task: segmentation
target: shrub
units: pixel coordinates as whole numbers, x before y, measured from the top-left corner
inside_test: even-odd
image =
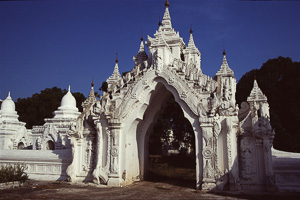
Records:
[[[0,183],[11,182],[16,181],[25,182],[27,179],[28,181],[28,176],[26,172],[25,171],[27,168],[25,164],[23,163],[15,163],[13,164],[1,165],[0,168]]]

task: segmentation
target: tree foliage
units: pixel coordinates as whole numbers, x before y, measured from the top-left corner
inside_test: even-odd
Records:
[[[174,139],[171,145],[175,148],[179,147],[180,143],[184,143],[186,146],[191,145],[193,150],[195,146],[195,141],[194,132],[192,127],[189,121],[185,118],[182,110],[178,103],[177,104],[175,100],[173,95],[166,103],[153,128],[152,132],[150,136],[150,154],[161,154],[161,149],[164,142],[170,143],[170,133],[172,129]]]
[[[63,96],[67,93],[67,90],[62,90],[56,87],[52,88],[47,88],[39,93],[33,94],[32,97],[24,98],[19,98],[16,103],[16,109],[19,115],[19,120],[26,123],[26,128],[32,128],[33,125],[44,125],[44,118],[53,118],[53,113],[60,105],[61,100]],[[80,112],[82,112],[81,104],[85,99],[84,94],[76,92],[78,93],[72,93],[76,100],[76,105]]]
[[[239,104],[247,99],[253,86],[253,82],[255,75],[259,86],[267,97],[270,108],[270,112],[271,124],[276,133],[274,141],[274,148],[281,150],[296,152],[300,152],[300,134],[298,130],[300,122],[300,62],[293,62],[290,58],[278,57],[278,58],[269,60],[259,69],[255,69],[248,72],[238,81],[237,88],[236,99],[238,104]]]

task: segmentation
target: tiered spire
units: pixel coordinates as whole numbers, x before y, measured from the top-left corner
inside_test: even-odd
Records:
[[[200,69],[201,67],[201,54],[197,47],[195,45],[193,37],[193,31],[191,27],[190,32],[190,36],[188,44],[188,46],[184,49],[183,54],[184,52],[184,57],[187,62],[191,62],[195,63],[197,68]]]
[[[247,99],[248,102],[255,101],[267,101],[267,98],[263,93],[259,87],[255,78],[254,82],[253,87],[249,96]]]
[[[96,99],[94,91],[94,82],[92,81],[91,85],[91,89],[87,99],[82,103],[82,107],[84,108],[88,108],[87,107],[97,101],[96,100]]]
[[[161,28],[164,30],[172,29],[171,19],[169,11],[169,5],[170,5],[168,0],[166,0],[165,5],[165,11],[162,22],[163,27]]]
[[[141,63],[142,63],[148,59],[148,57],[145,51],[143,39],[143,36],[141,36],[141,41],[139,50],[136,56],[133,57],[133,60],[136,64],[137,65]]]
[[[200,54],[200,52],[196,46],[195,45],[193,37],[193,31],[191,27],[190,32],[190,37],[189,39],[188,46],[187,48],[189,53],[195,53]]]
[[[190,32],[190,37],[189,41],[188,46],[195,46],[193,38],[193,31],[191,27]]]
[[[141,36],[141,40],[139,52],[145,51],[144,50],[144,45],[143,40],[143,36]]]
[[[117,81],[121,78],[118,66],[118,55],[115,62],[115,65],[114,70],[112,74],[109,78],[108,78],[106,82],[109,84],[107,85],[109,85]]]
[[[88,94],[88,98],[93,97],[95,97],[94,90],[94,84],[93,79],[91,85],[91,90],[89,96]]]
[[[230,68],[227,61],[226,56],[226,52],[227,51],[223,50],[223,61],[220,69],[216,74],[216,75],[229,76],[233,77],[234,75],[234,73]]]

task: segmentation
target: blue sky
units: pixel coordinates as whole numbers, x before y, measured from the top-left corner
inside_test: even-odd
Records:
[[[158,18],[163,16],[165,0],[111,0],[69,1],[0,1],[0,99],[5,99],[9,90],[15,102],[18,98],[25,98],[46,88],[51,88],[56,86],[66,90],[70,84],[72,92],[80,92],[87,96],[89,92],[92,79],[94,79],[96,91],[102,84],[112,73],[117,51],[119,56],[119,66],[120,72],[132,70],[133,64],[132,56],[136,55],[139,48],[141,34],[146,38],[148,34],[152,37],[158,27]],[[188,44],[190,26],[193,26],[195,43],[202,55],[202,61],[201,65],[203,73],[213,77],[218,70],[222,62],[222,51],[225,46],[229,65],[235,73],[235,78],[240,79],[243,74],[254,68],[260,68],[262,64],[268,60],[279,56],[290,57],[295,61],[300,61],[300,1],[240,1],[170,0],[170,13],[173,27]]]

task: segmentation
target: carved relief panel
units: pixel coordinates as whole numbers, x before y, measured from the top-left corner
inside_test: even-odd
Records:
[[[244,137],[241,139],[240,146],[240,174],[242,182],[251,183],[255,183],[257,180],[257,174],[256,170],[257,166],[256,149],[256,145],[254,139],[249,137]]]

